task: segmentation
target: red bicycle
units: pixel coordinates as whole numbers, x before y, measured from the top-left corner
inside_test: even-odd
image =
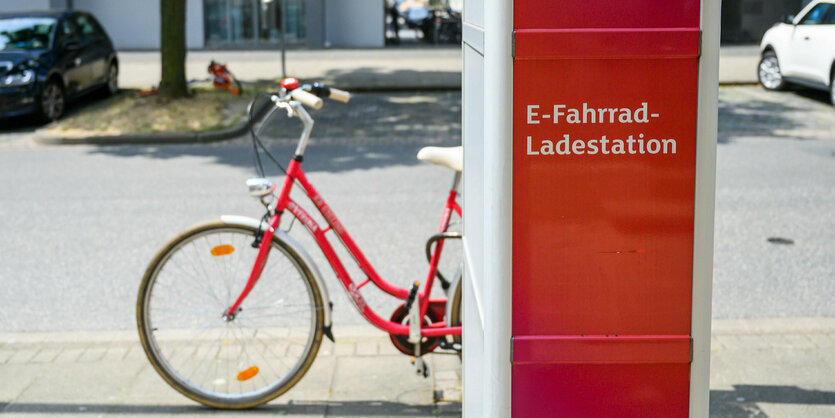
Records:
[[[323,278],[306,249],[279,227],[282,217],[292,216],[310,233],[358,310],[369,323],[389,333],[393,344],[403,353],[413,356],[417,373],[429,375],[421,356],[440,347],[460,351],[460,272],[450,281],[437,270],[445,240],[460,238],[460,234],[448,231],[452,214],[462,215],[457,199],[462,162],[461,147],[421,149],[418,158],[454,169],[454,179],[445,204],[438,232],[427,243],[428,271],[423,286],[416,282],[409,288],[398,287],[381,278],[334,213],[307,178],[301,166],[314,121],[304,107],[320,108],[323,97],[348,102],[349,93],[319,84],[299,86],[296,79],[284,79],[281,91],[270,95],[264,122],[280,110],[302,121],[304,128],[277,194],[275,185],[264,177],[259,152],[269,153],[259,138],[261,128],[252,130],[258,170],[262,177],[248,180],[249,193],[263,203],[267,211],[261,220],[237,216],[224,216],[219,220],[196,225],[171,240],[153,259],[143,277],[137,301],[137,319],[141,343],[153,367],[172,387],[193,400],[215,408],[240,409],[261,405],[285,393],[301,379],[316,358],[323,336],[333,340],[331,329],[331,305]],[[359,292],[369,282],[403,302],[387,320],[376,313]],[[352,278],[326,236],[335,234],[366,277],[359,283]],[[294,186],[299,186],[326,222],[322,226],[289,195]],[[430,295],[437,277],[448,297],[433,299]]]

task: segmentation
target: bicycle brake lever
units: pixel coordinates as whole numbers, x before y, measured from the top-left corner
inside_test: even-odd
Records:
[[[272,96],[271,99],[276,106],[276,107],[284,109],[287,113],[287,117],[290,118],[294,116],[294,110],[290,104],[288,102],[278,99],[277,100],[275,96]]]

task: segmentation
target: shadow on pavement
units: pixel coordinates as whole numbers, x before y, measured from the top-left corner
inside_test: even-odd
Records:
[[[796,86],[790,89],[791,91],[799,96],[819,102],[825,105],[831,105],[831,101],[829,92],[821,90],[805,88],[800,86]]]
[[[425,144],[395,144],[383,146],[356,144],[339,145],[323,144],[319,145],[313,144],[307,147],[303,168],[307,172],[330,172],[334,173],[352,170],[361,170],[394,166],[409,166],[421,163],[416,157],[418,150]],[[174,159],[184,157],[201,157],[210,158],[216,163],[252,169],[254,175],[254,158],[251,143],[236,140],[237,146],[175,145],[145,146],[123,146],[97,147],[89,152],[129,158],[139,157],[161,159]],[[275,146],[268,145],[271,152],[285,168],[292,157],[295,147],[284,144]],[[266,176],[273,177],[283,174],[269,158],[261,156]],[[450,141],[439,145],[452,146],[458,145],[461,143]]]
[[[46,124],[33,115],[25,115],[8,118],[0,118],[0,133],[30,133],[45,126]],[[62,118],[70,116],[82,110],[87,107],[105,99],[101,93],[97,92],[92,92],[80,97],[72,100],[68,103],[65,112]]]
[[[316,415],[339,416],[387,416],[398,417],[431,416],[440,415],[435,405],[415,405],[385,401],[329,401],[327,402],[292,402],[281,405],[267,405],[244,411],[248,415]],[[0,403],[0,412],[8,413],[42,415],[61,414],[77,414],[98,415],[105,414],[162,416],[191,415],[203,413],[209,415],[240,414],[242,411],[221,411],[198,405],[168,405],[156,403],[140,404],[58,403],[23,402],[25,403]]]
[[[759,403],[814,405],[835,405],[835,392],[831,392],[801,389],[796,386],[750,385],[734,385],[734,390],[710,390],[710,417],[734,418],[738,417],[765,418],[769,417],[756,405]]]
[[[310,112],[315,121],[309,145],[305,153],[305,170],[336,172],[399,165],[412,165],[418,163],[415,155],[421,147],[429,145],[453,146],[460,145],[461,129],[460,92],[411,92],[382,94],[356,94],[348,105],[328,100],[322,109]],[[233,166],[253,167],[254,159],[251,138],[248,134],[232,141],[207,144],[96,146],[89,153],[128,157],[142,157],[160,159],[173,159],[187,156],[212,158],[219,163]],[[280,111],[275,113],[263,130],[262,137],[263,143],[282,165],[286,165],[292,157],[301,127],[299,120],[288,118]],[[278,175],[279,171],[266,155],[261,156],[268,175]]]
[[[775,92],[753,87],[730,87],[720,90],[718,108],[718,144],[727,144],[738,138],[768,138],[802,140],[829,137],[827,121],[833,108],[829,102],[828,93],[800,87],[793,87],[786,91]]]
[[[727,144],[740,137],[763,137],[799,139],[787,134],[790,132],[804,126],[786,115],[790,112],[802,112],[804,109],[782,102],[769,102],[758,100],[749,100],[742,102],[735,102],[725,101],[720,98],[718,105],[719,120],[718,135],[718,144]]]

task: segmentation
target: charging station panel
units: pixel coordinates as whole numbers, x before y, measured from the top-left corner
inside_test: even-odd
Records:
[[[586,417],[591,416],[688,416],[690,386],[696,154],[699,91],[700,1],[628,0],[617,2],[598,0],[569,0],[563,1],[515,0],[513,21],[512,294],[511,408],[514,416]]]

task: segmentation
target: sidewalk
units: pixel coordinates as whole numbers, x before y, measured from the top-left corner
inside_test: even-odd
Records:
[[[12,417],[29,417],[55,414],[85,416],[200,416],[220,413],[189,400],[168,386],[151,367],[139,343],[135,330],[112,332],[25,333],[0,334],[0,415]],[[428,379],[416,375],[408,357],[398,352],[383,332],[368,326],[334,329],[337,344],[325,339],[312,367],[298,385],[271,403],[248,412],[222,412],[222,416],[250,416],[254,413],[312,417],[337,416],[394,416],[427,417],[460,413],[460,404],[451,402],[435,402],[435,388],[447,388],[447,394],[458,384],[460,362],[455,354],[431,354],[428,359],[432,373]]]
[[[835,318],[788,318],[784,319],[714,320],[712,325],[710,413],[712,417],[793,417],[814,418],[835,417]]]
[[[218,413],[194,403],[168,387],[149,365],[133,331],[116,332],[28,333],[0,334],[0,412],[16,418],[56,414],[87,416],[198,416]],[[711,417],[835,417],[835,318],[794,318],[790,319],[714,320],[711,363]],[[268,405],[246,413],[222,413],[231,416],[260,413],[300,416],[430,416],[460,414],[460,364],[455,355],[429,355],[432,374],[428,380],[415,375],[407,357],[397,352],[382,332],[369,327],[335,328],[337,344],[325,341],[313,366],[298,386]]]
[[[391,89],[398,90],[421,89],[456,89],[461,87],[461,49],[452,48],[401,49],[362,49],[300,50],[288,51],[286,57],[287,76],[299,78],[304,81],[316,81],[354,91]],[[251,82],[264,79],[274,80],[281,77],[281,56],[278,50],[257,51],[202,50],[187,52],[186,79],[202,79],[207,77],[207,66],[211,60],[229,64],[228,68],[238,79]],[[120,51],[118,55],[120,62],[120,86],[125,87],[146,88],[159,83],[160,71],[160,56],[158,52],[150,51],[134,52]]]
[[[288,51],[286,57],[287,75],[306,80],[318,81],[354,91],[395,89],[399,90],[420,89],[458,89],[461,85],[461,49],[453,47],[438,48],[298,50]],[[232,50],[200,50],[187,53],[186,79],[204,79],[207,75],[206,68],[211,60],[227,63],[230,69],[240,80],[251,81],[281,78],[281,58],[279,50],[236,51]],[[759,59],[759,50],[757,46],[731,46],[721,48],[720,53],[719,79],[721,84],[744,84],[757,82],[756,71]],[[160,75],[160,57],[157,51],[119,51],[121,87],[147,88],[158,83]]]

